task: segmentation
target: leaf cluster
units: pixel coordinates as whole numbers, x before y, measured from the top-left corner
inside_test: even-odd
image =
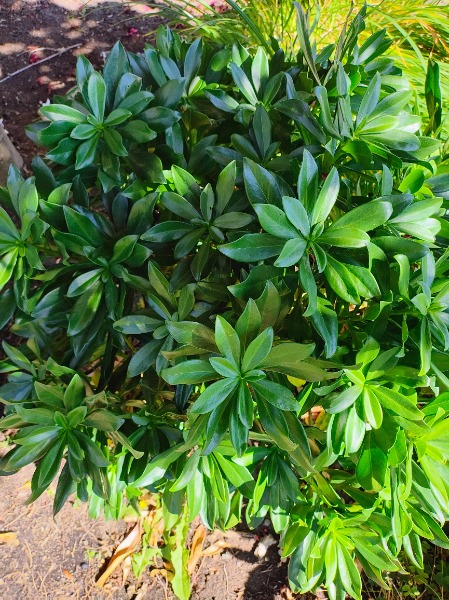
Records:
[[[36,461],[30,502],[40,495],[58,475],[55,513],[72,492],[90,503],[90,514],[119,517],[128,506],[137,508],[142,487],[159,494],[168,543],[174,553],[177,595],[187,598],[185,547],[171,538],[186,535],[187,522],[199,515],[206,527],[232,527],[243,520],[255,528],[269,515],[289,563],[290,585],[304,593],[325,584],[331,599],[361,598],[360,564],[367,576],[385,588],[387,572],[402,570],[401,555],[421,569],[423,539],[447,549],[449,542],[443,528],[449,513],[449,391],[448,163],[435,128],[423,128],[410,86],[393,61],[383,54],[390,43],[385,34],[375,34],[359,45],[363,12],[343,31],[337,43],[316,54],[305,12],[296,8],[301,52],[293,58],[279,49],[271,56],[262,46],[252,53],[237,43],[231,46],[185,41],[169,29],[159,28],[155,45],[138,54],[127,53],[119,43],[111,51],[101,74],[84,58],[77,60],[77,89],[40,110],[44,120],[30,126],[30,135],[48,149],[47,160],[33,160],[34,176],[25,180],[13,167],[0,196],[0,325],[21,339],[16,348],[4,343],[0,371],[7,381],[0,389],[7,415],[0,423],[3,429],[17,429],[16,446],[0,461],[0,471],[6,475]],[[436,121],[440,95],[437,68],[429,63],[429,116]]]

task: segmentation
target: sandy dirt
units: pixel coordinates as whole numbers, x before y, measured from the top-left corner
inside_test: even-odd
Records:
[[[28,466],[18,473],[0,480],[0,533],[8,533],[7,542],[0,544],[0,599],[5,600],[64,600],[68,599],[119,600],[175,600],[166,582],[162,577],[149,577],[151,564],[138,582],[127,566],[118,567],[101,591],[95,583],[114,551],[134,525],[101,519],[93,521],[88,518],[86,507],[74,499],[69,500],[54,520],[52,515],[53,487],[30,506],[24,505],[29,493],[33,466]],[[271,546],[265,559],[258,559],[253,552],[258,544],[258,536],[253,532],[230,531],[225,534],[213,531],[207,535],[205,546],[213,544],[219,539],[228,545],[222,553],[200,560],[192,578],[192,600],[292,600],[286,588],[286,564],[281,564],[276,546]]]

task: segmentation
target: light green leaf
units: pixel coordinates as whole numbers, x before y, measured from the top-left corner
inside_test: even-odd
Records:
[[[298,233],[296,229],[286,217],[284,212],[277,207],[269,204],[255,204],[254,209],[258,216],[261,225],[271,235],[284,239],[289,239],[298,237]]]
[[[340,178],[337,170],[334,166],[326,178],[326,179],[313,208],[311,216],[311,225],[318,223],[324,222],[328,216],[336,201],[339,192],[340,184]]]
[[[86,116],[79,111],[66,105],[58,104],[49,104],[51,105],[41,107],[40,112],[43,116],[53,121],[64,121],[72,123],[86,123]]]
[[[215,324],[215,341],[220,352],[229,360],[237,365],[240,364],[241,347],[239,338],[236,332],[226,320],[220,316],[217,316]]]
[[[226,400],[235,391],[240,381],[236,378],[226,378],[209,385],[206,389],[194,403],[191,408],[191,412],[197,414],[206,414],[211,412]]]

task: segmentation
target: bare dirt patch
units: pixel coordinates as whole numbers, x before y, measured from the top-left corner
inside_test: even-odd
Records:
[[[150,39],[150,35],[162,21],[150,9],[136,3],[121,1],[117,2],[66,0],[0,0],[0,115],[13,142],[28,164],[36,153],[36,147],[26,136],[24,127],[36,119],[39,107],[55,94],[63,94],[74,85],[76,56],[83,53],[98,68],[102,66],[105,54],[119,39],[129,51],[140,51]],[[39,65],[40,60],[73,45],[77,46]],[[10,74],[31,65],[31,67],[1,82]]]
[[[53,492],[51,488],[32,505],[24,505],[30,491],[29,484],[34,468],[30,465],[14,475],[0,479],[0,598],[11,600],[64,600],[68,599],[117,600],[175,600],[164,578],[150,577],[148,569],[138,582],[127,566],[116,570],[101,591],[96,585],[96,581],[116,548],[132,527],[124,522],[89,519],[86,506],[73,499],[69,500],[54,520],[52,513]],[[252,532],[229,531],[225,533],[210,532],[205,545],[213,544],[218,539],[225,540],[229,547],[221,554],[205,558],[199,564],[192,578],[192,600],[293,600],[286,587],[287,564],[281,563],[276,545],[271,546],[263,559],[258,559],[254,553],[259,536]]]

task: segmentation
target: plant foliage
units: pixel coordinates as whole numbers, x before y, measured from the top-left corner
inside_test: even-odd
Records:
[[[12,166],[6,188],[0,189],[0,325],[22,340],[15,347],[4,342],[2,401],[7,406],[1,428],[17,430],[14,447],[0,462],[4,476],[36,461],[29,502],[39,497],[56,478],[55,514],[73,492],[90,503],[90,513],[119,517],[125,506],[136,506],[142,487],[159,494],[167,546],[175,571],[173,585],[179,598],[189,597],[185,547],[188,522],[198,515],[207,527],[230,528],[243,520],[253,528],[269,516],[288,559],[291,588],[306,592],[325,584],[330,599],[361,598],[361,570],[381,586],[387,587],[386,574],[403,569],[402,558],[422,569],[421,539],[449,549],[443,527],[449,515],[449,394],[448,163],[437,134],[442,117],[438,69],[430,62],[427,76],[428,126],[416,115],[414,95],[398,67],[384,53],[391,43],[383,31],[359,44],[363,13],[348,25],[336,44],[314,53],[306,14],[296,6],[300,52],[293,58],[279,49],[271,56],[261,45],[252,55],[240,44],[229,46],[184,41],[169,29],[158,29],[155,45],[136,55],[116,44],[99,74],[85,58],[78,58],[76,90],[41,109],[42,120],[29,127],[30,136],[47,148],[47,161],[33,160],[34,176],[25,180]]]
[[[336,43],[341,32],[348,25],[348,13],[359,10],[363,13],[366,29],[360,32],[361,41],[373,34],[382,36],[384,28],[392,41],[387,53],[400,65],[419,97],[419,109],[424,115],[425,109],[427,59],[431,57],[440,63],[444,96],[448,98],[449,92],[446,82],[449,72],[448,58],[449,42],[448,9],[444,0],[434,0],[430,1],[412,0],[406,4],[388,0],[373,3],[345,0],[323,0],[312,2],[307,1],[299,2],[304,9],[308,11],[312,20],[313,40],[311,46],[316,54],[325,49],[329,43]],[[200,0],[193,5],[189,0],[165,0],[154,4],[160,14],[172,24],[182,28],[185,35],[192,37],[199,35],[204,39],[217,43],[231,44],[237,40],[247,47],[256,48],[261,45],[271,55],[280,47],[290,56],[296,56],[301,43],[296,24],[297,16],[293,0],[225,0],[210,2]],[[448,125],[446,121],[443,126],[447,138]]]

